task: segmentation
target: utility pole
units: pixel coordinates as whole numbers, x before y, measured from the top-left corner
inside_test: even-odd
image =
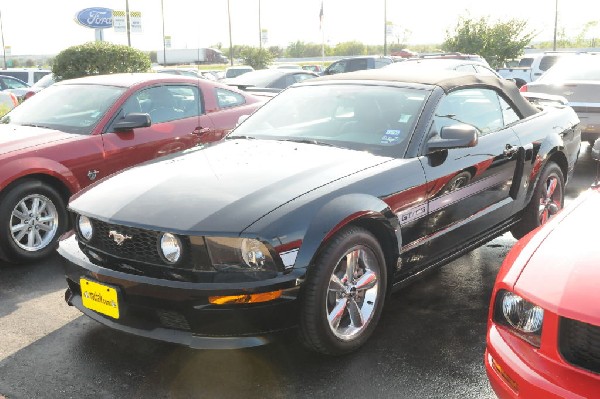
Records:
[[[262,38],[261,19],[261,0],[258,0],[258,17],[259,35],[259,49],[262,49]]]
[[[229,31],[229,41],[230,47],[229,45],[230,61],[230,65],[233,66],[233,52],[231,24],[230,5],[230,0],[227,0],[228,17]]]
[[[384,50],[383,55],[386,56],[387,54],[387,0],[384,0]]]
[[[554,32],[553,47],[553,51],[556,51],[557,39],[557,31],[558,11],[558,0],[555,0],[555,15]]]
[[[129,5],[129,0],[126,0],[126,28],[127,36],[128,46],[131,47],[131,39],[130,24]]]
[[[3,64],[3,69],[6,69],[7,67],[6,54],[6,50],[4,41],[3,30],[2,20],[1,11],[0,12],[0,31],[2,44],[3,58],[4,63]]]
[[[162,26],[163,46],[163,66],[166,67],[166,51],[165,32],[164,13],[164,7],[163,0],[161,0],[161,8]]]

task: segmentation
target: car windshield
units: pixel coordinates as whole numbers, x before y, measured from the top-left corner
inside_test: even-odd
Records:
[[[594,55],[589,56],[579,55],[580,56],[566,57],[561,59],[538,80],[540,82],[547,82],[571,80],[579,80],[588,81],[593,80],[600,81],[600,56]]]
[[[67,85],[53,85],[32,97],[14,109],[1,119],[0,123],[33,126],[59,130],[69,133],[90,134],[97,123],[115,101],[127,89],[120,87],[97,85],[69,84]]]
[[[283,92],[264,105],[249,118],[236,128],[229,138],[254,138],[305,142],[368,151],[375,154],[389,156],[403,156],[424,103],[431,92],[426,90],[413,88],[354,84],[335,84],[333,85],[311,85],[294,87]]]

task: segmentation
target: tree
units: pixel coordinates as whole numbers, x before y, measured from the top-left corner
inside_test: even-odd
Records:
[[[306,43],[301,41],[297,41],[289,44],[286,50],[287,57],[293,58],[316,57],[321,56],[322,52],[322,46],[318,44],[312,43]]]
[[[442,46],[442,50],[474,54],[478,54],[485,58],[492,67],[499,67],[507,60],[519,57],[525,48],[535,36],[535,32],[527,30],[527,24],[526,20],[513,19],[502,22],[490,23],[488,16],[477,19],[460,17],[453,33],[446,31],[446,39]]]
[[[89,42],[84,44],[70,47],[62,51],[56,56],[52,67],[52,71],[57,80],[71,79],[86,76],[116,73],[139,72],[145,72],[149,70],[151,66],[150,57],[142,51],[123,45],[118,45],[106,42]]]
[[[343,56],[366,55],[366,48],[364,44],[360,42],[356,41],[346,42],[338,43],[335,47],[333,51],[334,55],[339,56]]]
[[[240,55],[243,60],[244,64],[252,66],[255,69],[264,69],[268,67],[271,63],[273,59],[272,55],[267,49],[261,48],[260,49],[248,47],[242,50]]]

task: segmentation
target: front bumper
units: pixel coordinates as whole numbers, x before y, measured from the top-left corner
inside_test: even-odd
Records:
[[[68,304],[74,306],[91,318],[109,327],[136,335],[184,345],[195,348],[236,348],[262,345],[272,340],[278,333],[295,327],[298,322],[298,295],[302,273],[295,270],[269,280],[238,283],[199,283],[165,280],[120,272],[92,264],[79,248],[74,236],[61,241],[59,248],[68,285],[65,297]],[[113,288],[118,292],[119,319],[107,316],[83,306],[80,283],[81,277]],[[271,301],[253,304],[239,304],[217,305],[209,303],[208,296],[271,292],[282,289],[281,297]]]
[[[557,353],[555,358],[548,357],[532,346],[493,323],[488,330],[487,345],[484,358],[486,370],[490,383],[496,394],[500,399],[515,398],[536,398],[553,399],[576,398],[589,398],[596,397],[600,391],[600,377],[584,370],[578,369],[564,362]]]

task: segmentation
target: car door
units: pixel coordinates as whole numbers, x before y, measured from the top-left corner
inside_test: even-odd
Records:
[[[214,130],[213,122],[204,112],[204,106],[200,89],[196,85],[186,84],[170,84],[147,87],[132,94],[124,103],[113,120],[104,131],[102,136],[105,158],[105,163],[102,168],[97,170],[99,178],[109,174],[129,166],[195,146],[202,141],[202,136]],[[149,127],[138,128],[127,131],[114,131],[114,124],[124,116],[133,112],[149,114],[152,122]]]
[[[494,90],[482,88],[469,88],[452,92],[444,96],[437,105],[429,131],[429,140],[436,139],[443,127],[458,124],[465,124],[476,127],[478,132],[478,142],[474,147],[445,150],[429,153],[425,150],[420,159],[428,181],[428,242],[430,253],[435,257],[451,255],[454,251],[484,236],[510,218],[514,211],[515,186],[513,189],[513,178],[523,160],[519,155],[521,143],[509,124],[514,121],[507,117],[502,108],[508,105]]]

